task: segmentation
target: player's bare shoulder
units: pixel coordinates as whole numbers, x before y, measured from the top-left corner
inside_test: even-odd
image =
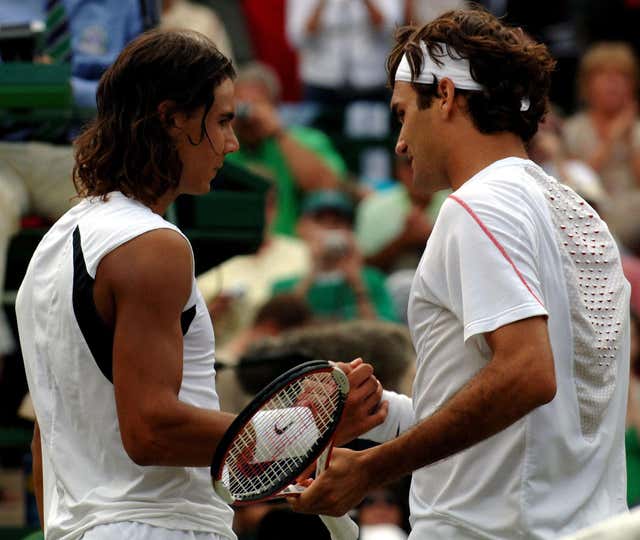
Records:
[[[171,303],[177,302],[181,307],[189,296],[191,291],[193,272],[192,252],[187,240],[177,231],[167,228],[155,229],[135,237],[112,251],[101,260],[96,273],[96,290],[107,290],[114,298],[136,298],[145,297],[147,302],[152,300],[152,296],[157,301]]]

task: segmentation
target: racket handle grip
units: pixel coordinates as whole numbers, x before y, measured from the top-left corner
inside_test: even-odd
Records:
[[[320,518],[330,533],[332,540],[357,540],[359,536],[359,526],[347,515],[339,517],[334,517],[319,515]]]

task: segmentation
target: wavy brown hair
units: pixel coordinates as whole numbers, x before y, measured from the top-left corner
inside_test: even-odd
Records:
[[[393,87],[395,74],[402,57],[406,52],[413,78],[422,71],[423,56],[420,44],[424,43],[433,61],[440,64],[440,58],[444,53],[469,59],[471,77],[484,87],[483,91],[455,90],[466,97],[468,110],[476,128],[483,133],[511,132],[521,137],[526,143],[536,133],[539,123],[547,109],[547,98],[555,63],[545,45],[533,42],[520,28],[506,26],[490,13],[481,8],[450,11],[421,27],[409,26],[397,30],[395,45],[387,60],[388,84]],[[418,106],[422,109],[429,107],[433,98],[438,96],[436,77],[432,85],[411,83],[418,95]],[[522,98],[529,100],[529,108],[525,111],[520,110]],[[442,52],[436,42],[444,43],[447,50]]]
[[[182,165],[174,142],[167,131],[167,123],[173,114],[180,112],[190,115],[203,108],[200,139],[189,143],[196,145],[208,137],[205,120],[214,100],[214,90],[225,80],[236,76],[230,60],[223,55],[210,40],[203,35],[192,31],[165,31],[153,30],[140,36],[129,44],[101,77],[97,91],[97,116],[75,140],[75,164],[72,177],[79,197],[96,196],[105,197],[110,191],[120,191],[127,196],[150,205],[166,192],[177,187],[182,171]],[[164,114],[160,114],[158,107],[164,100],[174,104]]]

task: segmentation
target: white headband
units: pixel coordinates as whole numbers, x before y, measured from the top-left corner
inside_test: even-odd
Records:
[[[435,54],[441,65],[435,62],[429,53],[425,43],[421,42],[420,46],[423,54],[422,71],[413,78],[410,66],[406,53],[402,57],[395,74],[395,81],[426,84],[434,84],[434,77],[438,80],[445,78],[451,79],[457,89],[477,91],[484,90],[484,87],[472,78],[468,59],[464,58],[453,48],[441,42],[434,43],[440,52]],[[527,111],[531,105],[528,97],[523,97],[521,101],[520,111]]]
[[[395,81],[412,82],[426,84],[434,84],[434,76],[439,80],[446,77],[450,79],[454,84],[456,88],[467,90],[483,90],[483,86],[481,85],[471,77],[469,63],[468,59],[461,57],[454,48],[448,47],[453,56],[449,53],[445,44],[440,42],[434,43],[441,52],[436,55],[441,64],[436,63],[428,52],[427,47],[423,41],[420,45],[423,55],[423,63],[421,72],[413,79],[409,63],[406,53],[403,56],[396,72]]]

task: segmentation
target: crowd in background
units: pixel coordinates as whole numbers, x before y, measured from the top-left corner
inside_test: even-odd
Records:
[[[272,186],[266,199],[264,238],[256,253],[234,257],[199,276],[198,283],[211,311],[216,337],[216,357],[220,362],[218,388],[223,409],[236,411],[282,366],[308,357],[347,361],[359,355],[372,364],[385,387],[410,394],[414,356],[406,325],[406,312],[412,278],[446,192],[438,192],[427,198],[413,191],[411,166],[405,157],[393,157],[394,125],[388,114],[385,62],[395,27],[406,23],[423,24],[446,10],[464,6],[464,0],[270,0],[216,1],[164,0],[159,4],[135,0],[99,3],[81,0],[50,2],[64,7],[64,15],[51,21],[40,0],[23,0],[0,5],[0,25],[45,17],[57,29],[43,39],[51,47],[32,59],[37,62],[71,61],[73,98],[80,107],[92,107],[98,77],[130,39],[150,26],[194,29],[207,35],[237,64],[235,129],[241,149],[227,159],[268,179]],[[569,0],[533,2],[486,0],[484,6],[548,45],[558,62],[549,113],[530,145],[530,158],[585,198],[604,217],[618,241],[626,276],[632,286],[632,309],[640,314],[640,142],[638,37],[631,29],[640,16],[640,3],[627,0]],[[0,148],[0,283],[4,282],[6,253],[11,237],[35,215],[46,223],[59,217],[73,201],[71,180],[73,124],[47,138],[32,128],[2,125]],[[356,512],[368,538],[402,538],[407,528],[407,484],[372,493]],[[634,317],[627,443],[629,505],[640,504],[640,354],[638,317]],[[257,505],[237,511],[236,528],[241,538],[269,538],[272,530],[297,532],[298,526],[280,527],[294,519],[284,507]],[[2,387],[23,385],[17,369],[18,346],[0,311],[0,358],[5,357]],[[373,151],[352,163],[347,158],[342,136],[356,138],[363,133],[380,139]],[[344,114],[341,137],[313,123],[322,110]],[[70,47],[60,48],[60,25],[71,36]],[[5,49],[1,60],[11,61]],[[3,418],[17,414],[13,407]]]

